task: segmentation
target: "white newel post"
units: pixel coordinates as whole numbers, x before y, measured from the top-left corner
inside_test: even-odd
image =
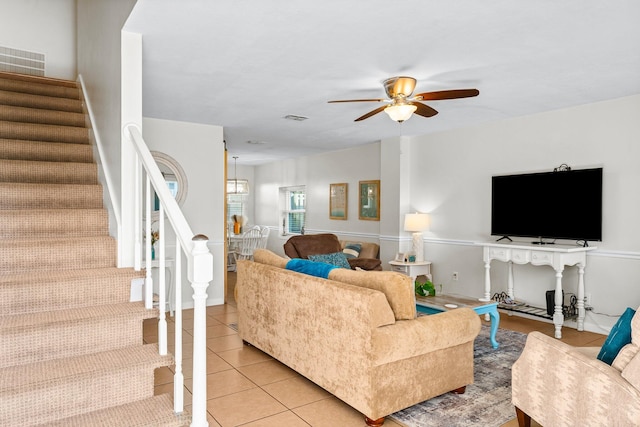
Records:
[[[213,278],[213,257],[207,248],[208,236],[199,234],[193,237],[193,262],[188,265],[188,276],[193,288],[194,310],[194,332],[193,355],[193,386],[192,427],[208,427],[206,405],[206,303],[207,295],[206,291],[209,283]]]

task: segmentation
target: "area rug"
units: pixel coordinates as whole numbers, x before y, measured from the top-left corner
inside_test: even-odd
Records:
[[[498,349],[493,349],[489,340],[489,327],[484,325],[474,344],[474,384],[468,385],[464,394],[460,395],[449,393],[433,398],[392,414],[389,417],[409,427],[468,427],[472,426],[483,427],[498,427],[515,418],[515,411],[511,401],[511,367],[522,351],[526,338],[526,334],[499,328],[496,338],[500,344]]]

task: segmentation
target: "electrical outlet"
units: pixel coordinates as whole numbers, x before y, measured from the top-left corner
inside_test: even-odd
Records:
[[[458,281],[459,275],[457,271],[454,271],[452,274],[452,278],[454,281]]]
[[[591,293],[587,293],[584,298],[584,307],[585,311],[592,311],[593,309],[591,295]]]

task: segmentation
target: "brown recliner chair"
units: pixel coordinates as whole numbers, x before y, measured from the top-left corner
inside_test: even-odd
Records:
[[[325,254],[340,252],[344,249],[342,244],[336,235],[329,233],[322,234],[302,235],[294,236],[287,240],[284,245],[284,253],[291,258],[299,258],[308,259],[308,255]],[[362,251],[360,255],[366,255],[371,256],[375,251],[375,257],[366,258],[362,257],[348,258],[348,261],[352,269],[360,268],[369,271],[373,270],[378,271],[382,270],[381,262],[378,258],[379,246],[375,244],[362,243],[369,246],[368,250]]]

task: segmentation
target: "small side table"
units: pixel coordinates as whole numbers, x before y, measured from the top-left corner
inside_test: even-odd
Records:
[[[431,266],[431,261],[411,262],[389,261],[389,263],[391,266],[391,270],[404,274],[412,278],[412,282],[415,283],[417,277],[421,275],[425,275],[429,281],[432,281]]]

